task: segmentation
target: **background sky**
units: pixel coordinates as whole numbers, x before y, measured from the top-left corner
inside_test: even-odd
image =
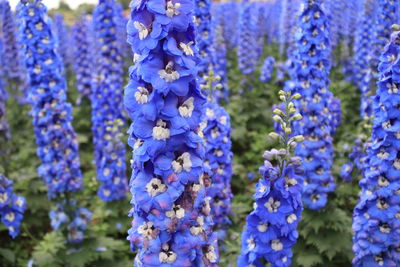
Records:
[[[98,0],[65,0],[65,1],[70,7],[74,9],[83,3],[87,3],[94,4],[98,2]],[[50,9],[53,8],[57,8],[59,5],[60,0],[45,0],[41,1]],[[9,0],[10,4],[14,9],[15,7],[19,1],[20,0]]]

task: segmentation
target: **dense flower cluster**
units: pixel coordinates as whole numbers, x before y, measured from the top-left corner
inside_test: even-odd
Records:
[[[280,4],[280,11],[281,11],[279,15],[279,52],[282,57],[286,47],[290,41],[291,35],[292,21],[294,18],[294,11],[295,5],[292,0],[282,0]]]
[[[370,144],[369,140],[364,135],[360,135],[355,141],[350,154],[349,155],[349,162],[343,164],[340,174],[341,178],[348,182],[352,181],[352,173],[355,166],[363,178],[364,172],[368,166],[368,156],[366,152],[368,147]]]
[[[205,100],[196,82],[198,58],[196,52],[193,18],[194,2],[190,0],[182,0],[178,2],[150,0],[131,1],[132,12],[128,26],[128,40],[134,53],[134,64],[130,70],[130,81],[125,90],[125,106],[133,122],[129,131],[130,137],[128,142],[133,149],[131,188],[133,208],[131,212],[133,218],[132,227],[129,231],[129,238],[133,249],[138,248],[134,266],[216,266],[218,259],[217,240],[207,240],[210,228],[210,200],[205,197],[205,186],[211,182],[203,167],[204,149],[202,142],[202,130],[199,126]]]
[[[230,117],[226,110],[215,101],[215,93],[220,86],[220,79],[218,76],[214,77],[212,71],[206,78],[207,84],[205,87],[210,90],[210,98],[205,107],[205,118],[201,126],[204,130],[204,141],[206,145],[206,151],[205,168],[211,179],[211,186],[207,190],[207,194],[210,198],[211,212],[214,224],[214,228],[218,233],[218,240],[224,240],[227,227],[230,223],[229,216],[231,208],[231,204],[233,196],[231,190],[232,165],[233,155],[231,151],[231,143],[230,134],[231,130],[230,125]]]
[[[54,21],[53,25],[54,29],[56,45],[58,54],[61,56],[63,62],[66,67],[70,64],[71,58],[70,52],[71,46],[71,45],[68,28],[64,21],[63,15],[56,13],[54,16]]]
[[[224,39],[224,12],[225,4],[214,5],[213,20],[212,24],[213,28],[213,50],[213,68],[216,75],[220,77],[219,83],[222,87],[221,89],[214,93],[217,100],[223,99],[226,103],[229,102],[229,90],[227,80],[227,45]]]
[[[112,201],[125,198],[128,188],[126,174],[125,154],[126,156],[125,146],[122,140],[122,129],[125,123],[125,119],[123,115],[122,85],[123,69],[123,58],[121,54],[121,46],[117,39],[119,12],[115,0],[101,0],[94,11],[93,18],[94,22],[95,42],[98,42],[99,52],[95,57],[96,59],[95,78],[91,86],[92,90],[91,102],[92,104],[92,128],[94,143],[97,178],[101,183],[97,194],[105,201]]]
[[[58,230],[62,228],[62,226],[66,225],[67,237],[70,243],[81,243],[84,238],[84,232],[91,221],[92,213],[84,207],[77,207],[77,204],[75,200],[71,200],[67,203],[65,201],[57,205],[56,209],[51,211],[50,214],[51,225],[54,230]],[[70,212],[70,214],[67,213]]]
[[[265,82],[269,82],[272,77],[273,70],[274,68],[275,60],[273,57],[269,56],[267,57],[266,57],[264,61],[261,69],[260,80],[260,81]]]
[[[24,197],[16,195],[13,191],[13,183],[2,174],[0,174],[0,217],[2,222],[8,229],[10,235],[13,239],[19,234],[20,230],[20,225],[23,218],[23,214],[26,208],[26,202]]]
[[[196,43],[199,53],[201,61],[198,65],[198,73],[201,80],[205,75],[207,75],[210,65],[213,65],[212,58],[213,52],[212,50],[213,36],[211,28],[211,0],[195,0],[195,12],[196,38]]]
[[[373,36],[373,20],[370,19],[373,15],[373,6],[371,2],[368,2],[364,7],[363,11],[361,12],[360,25],[357,29],[354,44],[354,74],[355,72],[354,82],[361,92],[361,98],[360,113],[362,118],[371,116],[372,108],[372,101],[370,93],[372,88],[372,68],[371,61],[372,55],[371,48],[371,44]]]
[[[5,72],[8,79],[14,79],[19,81],[23,81],[24,77],[22,66],[20,51],[20,46],[17,40],[16,26],[16,22],[8,1],[0,1],[0,16],[1,20],[0,24],[0,29],[2,29],[2,33],[4,40],[4,50],[2,55],[4,62],[8,62],[3,67]]]
[[[31,114],[33,118],[34,130],[38,147],[37,154],[41,161],[38,171],[48,188],[48,194],[51,199],[63,193],[78,191],[82,186],[82,180],[76,135],[72,126],[71,106],[66,100],[66,83],[62,73],[62,61],[55,50],[55,40],[51,30],[51,22],[46,13],[46,8],[40,1],[28,2],[24,1],[19,4],[18,11],[21,40],[25,57],[25,65],[28,72],[30,89],[29,97],[32,107]]]
[[[241,5],[240,10],[238,30],[238,45],[237,52],[239,68],[242,73],[247,75],[253,73],[255,69],[258,60],[257,55],[257,51],[256,47],[257,43],[256,18],[257,11],[256,7],[256,3],[245,0]]]
[[[335,97],[331,97],[328,101],[328,108],[330,113],[331,135],[334,135],[336,132],[337,128],[341,123],[341,101],[339,98]]]
[[[3,41],[0,37],[0,141],[5,143],[6,141],[10,139],[10,131],[8,121],[6,115],[6,102],[8,98],[8,93],[6,89],[6,80],[4,68],[4,59],[1,55],[4,53],[3,46]],[[0,148],[0,155],[4,154],[3,148]]]
[[[296,127],[297,133],[304,135],[305,141],[301,145],[296,148],[296,155],[300,157],[304,160],[303,166],[305,171],[305,186],[303,196],[304,203],[308,208],[316,210],[323,208],[327,202],[327,195],[335,189],[334,179],[331,170],[333,163],[333,147],[331,134],[333,133],[334,121],[330,115],[329,105],[332,100],[333,96],[329,89],[330,49],[329,34],[327,30],[327,19],[320,7],[320,1],[316,0],[306,0],[304,9],[300,15],[298,25],[299,29],[296,37],[297,51],[295,63],[295,83],[294,90],[299,92],[304,96],[299,102],[299,110],[305,119]]]
[[[74,70],[76,74],[76,85],[77,89],[80,94],[79,98],[78,103],[80,103],[82,98],[90,98],[92,92],[91,88],[93,67],[93,58],[94,54],[92,51],[93,47],[91,44],[93,41],[92,20],[87,16],[83,16],[80,20],[75,23],[71,30],[73,41],[73,55],[74,59],[73,63]]]
[[[224,40],[226,40],[226,43],[229,48],[235,48],[238,42],[238,30],[237,26],[239,19],[240,9],[240,5],[238,2],[234,1],[229,1],[227,2],[217,3],[216,5],[221,7],[222,12],[220,13],[223,18],[223,32]]]
[[[397,92],[397,86],[400,82],[398,74],[400,67],[399,57],[400,45],[400,30],[392,34],[390,42],[386,47],[381,57],[379,68],[380,77],[379,79],[377,93],[374,99],[373,108],[374,121],[372,131],[372,142],[367,152],[369,160],[368,166],[360,183],[362,189],[359,202],[354,210],[353,217],[353,229],[355,233],[353,239],[353,250],[355,254],[353,261],[353,266],[399,266],[399,237],[400,227],[398,221],[400,209],[400,183],[399,179],[400,171],[400,162],[398,158],[399,144],[399,138],[398,105],[400,98]]]
[[[398,21],[397,13],[398,5],[398,1],[394,0],[377,0],[376,20],[376,32],[374,37],[372,41],[373,43],[372,67],[374,72],[376,72],[379,64],[379,59],[385,46],[389,40],[391,32],[390,29],[391,25]]]
[[[298,136],[290,137],[291,129],[291,121],[301,119],[301,114],[295,114],[296,110],[292,101],[295,98],[301,97],[298,95],[292,96],[288,93],[281,91],[280,96],[284,103],[284,110],[278,108],[274,110],[274,120],[278,122],[283,130],[280,134],[273,132],[270,136],[278,139],[284,144],[284,148],[278,149],[273,149],[264,153],[264,165],[260,167],[259,171],[262,176],[256,186],[254,209],[246,218],[245,230],[242,234],[242,248],[241,253],[238,259],[238,266],[264,266],[263,259],[273,267],[282,267],[291,265],[292,249],[298,238],[297,226],[301,218],[302,206],[302,199],[301,197],[303,186],[302,170],[300,169],[301,159],[297,157],[292,157],[291,152],[292,148],[299,142],[303,140],[303,136]]]

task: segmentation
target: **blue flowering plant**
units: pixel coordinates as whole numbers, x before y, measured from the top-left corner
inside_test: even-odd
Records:
[[[310,209],[315,210],[320,210],[326,206],[328,199],[328,193],[333,192],[336,186],[334,180],[331,170],[333,163],[333,142],[332,135],[335,131],[338,121],[338,115],[332,116],[330,110],[334,101],[332,92],[329,89],[329,76],[331,64],[330,59],[330,47],[329,32],[327,31],[328,23],[326,16],[321,8],[321,0],[306,0],[304,8],[298,19],[298,30],[296,34],[296,44],[297,50],[294,65],[294,72],[293,86],[286,87],[289,91],[301,93],[302,97],[297,103],[300,112],[304,119],[295,125],[296,133],[304,136],[305,140],[302,144],[296,147],[296,155],[303,159],[305,185],[303,195],[304,204]]]
[[[400,100],[399,94],[393,91],[400,82],[398,74],[400,67],[399,57],[400,45],[400,26],[396,24],[389,43],[380,57],[378,89],[373,104],[373,113],[374,119],[372,128],[371,143],[367,151],[368,155],[368,162],[360,182],[361,190],[360,199],[353,213],[353,251],[355,255],[352,266],[399,266],[400,262],[399,251],[399,243],[400,185],[399,177],[400,173],[400,161],[398,157],[399,145],[399,121],[397,106]]]
[[[47,187],[48,197],[56,203],[61,203],[64,198],[73,199],[73,193],[80,191],[83,186],[80,164],[78,144],[72,124],[71,105],[67,102],[66,89],[66,81],[62,74],[63,70],[62,58],[56,52],[56,41],[51,28],[51,20],[46,13],[46,8],[40,0],[30,1],[23,1],[19,3],[17,10],[20,22],[19,27],[19,33],[23,47],[24,61],[29,77],[29,101],[32,107],[31,113],[37,145],[37,155],[41,162],[37,172]],[[68,201],[66,205],[68,210],[67,214],[69,222],[74,220],[76,209]]]
[[[212,225],[210,201],[206,196],[206,188],[210,182],[210,176],[205,172],[204,161],[203,129],[199,126],[204,112],[205,99],[196,81],[199,58],[196,48],[193,18],[194,12],[194,2],[190,0],[170,1],[147,0],[135,1],[130,4],[132,10],[128,24],[128,41],[131,45],[134,56],[134,64],[130,69],[130,79],[125,91],[125,107],[133,122],[130,128],[128,143],[133,149],[132,167],[133,171],[130,183],[132,198],[131,202],[133,207],[130,214],[133,218],[132,228],[128,231],[132,249],[136,251],[134,266],[202,266],[217,266],[218,258],[217,240],[207,239]]]
[[[92,92],[91,86],[92,82],[93,70],[93,51],[92,53],[93,45],[93,36],[92,21],[86,14],[72,26],[71,30],[73,45],[73,68],[76,74],[76,83],[77,89],[80,95],[77,101],[79,105],[84,97],[90,99]]]
[[[291,266],[292,248],[296,242],[298,237],[297,226],[301,218],[302,207],[303,173],[301,167],[301,159],[293,155],[293,150],[295,146],[304,140],[304,136],[292,134],[292,122],[301,120],[302,116],[296,112],[293,101],[300,98],[299,94],[292,95],[288,92],[280,91],[279,94],[283,104],[283,108],[277,108],[273,111],[274,115],[273,119],[280,124],[282,131],[278,132],[272,132],[269,136],[278,141],[281,147],[280,149],[273,149],[264,153],[264,165],[259,168],[259,172],[262,176],[256,186],[254,209],[246,218],[246,222],[245,229],[242,234],[242,248],[241,253],[238,259],[238,266],[256,266],[260,267],[269,264],[273,267]]]
[[[273,57],[269,56],[267,57],[266,57],[263,63],[261,70],[260,77],[259,76],[260,81],[264,82],[268,82],[271,80],[273,71],[274,70],[275,60]]]
[[[2,174],[0,174],[0,215],[1,221],[7,228],[11,237],[16,238],[20,231],[20,227],[23,217],[24,212],[26,208],[26,202],[24,197],[16,195],[13,191],[13,182],[8,179]]]
[[[231,136],[230,117],[226,110],[217,103],[215,95],[217,91],[222,89],[221,78],[215,75],[211,69],[204,78],[205,83],[201,87],[208,92],[209,98],[205,106],[205,110],[204,119],[201,125],[203,129],[206,156],[205,165],[207,172],[210,176],[211,185],[207,190],[207,196],[210,197],[211,213],[214,225],[213,229],[218,233],[218,240],[224,240],[227,228],[231,223],[229,217],[231,209],[231,204],[233,197],[231,190],[232,166],[233,155],[231,149]]]
[[[124,143],[122,141],[122,130],[125,124],[125,118],[123,114],[123,94],[122,90],[123,86],[123,59],[120,44],[117,37],[120,16],[118,6],[114,0],[101,0],[94,11],[93,19],[95,38],[98,48],[95,58],[96,66],[94,69],[94,77],[91,85],[92,129],[95,154],[95,159],[97,178],[100,183],[98,194],[103,201],[109,202],[124,199],[128,190],[128,184],[126,176],[126,166],[125,159],[126,151]]]

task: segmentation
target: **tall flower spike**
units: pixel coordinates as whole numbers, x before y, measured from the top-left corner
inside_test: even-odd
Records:
[[[264,61],[261,69],[260,80],[260,81],[265,82],[269,82],[272,77],[273,70],[274,68],[275,60],[273,57],[269,56],[270,57],[266,57]]]
[[[372,77],[373,79],[373,67],[371,62],[372,54],[371,45],[373,34],[373,29],[374,23],[372,19],[374,12],[374,6],[372,1],[367,1],[361,13],[359,27],[357,27],[353,49],[354,55],[354,71],[355,75],[354,80],[356,85],[361,92],[360,114],[362,118],[370,117],[372,112],[372,100],[371,95],[373,84]]]
[[[398,220],[400,213],[400,162],[398,158],[399,147],[399,122],[396,105],[400,100],[400,96],[392,91],[393,86],[399,84],[400,80],[397,74],[400,68],[400,64],[398,60],[400,48],[400,27],[396,27],[396,31],[391,36],[390,43],[386,46],[381,58],[379,69],[380,76],[376,95],[373,104],[373,113],[374,119],[372,131],[372,143],[367,152],[369,161],[363,178],[360,182],[361,190],[360,200],[354,210],[353,217],[353,249],[355,256],[353,260],[353,266],[400,266],[399,247],[399,225]]]
[[[66,194],[71,199],[71,193],[81,190],[82,186],[82,179],[76,135],[72,125],[71,105],[66,100],[66,82],[62,74],[63,67],[62,60],[57,53],[54,36],[51,30],[51,21],[46,13],[46,8],[40,0],[36,0],[32,2],[23,0],[19,3],[17,10],[20,23],[19,32],[23,46],[24,61],[29,77],[29,100],[31,104],[34,130],[38,147],[37,154],[41,161],[38,171],[40,177],[42,177],[48,189],[48,195],[50,199],[56,199],[64,198]],[[67,217],[64,223],[68,223],[67,229],[70,234],[69,242],[78,242],[83,239],[74,239],[75,228],[73,222],[77,211],[67,202]]]
[[[213,72],[209,70],[209,75],[205,77],[206,83],[204,87],[209,91],[209,100],[206,105],[205,118],[202,125],[204,128],[204,141],[206,145],[206,154],[205,165],[207,172],[210,176],[211,180],[211,185],[206,194],[210,197],[212,218],[215,224],[214,229],[218,234],[218,240],[225,240],[226,231],[231,222],[228,217],[230,213],[233,196],[231,190],[232,164],[233,155],[231,151],[231,140],[230,135],[231,131],[230,124],[230,117],[226,110],[216,102],[215,96],[215,91],[219,90],[223,86],[219,83],[221,79],[219,76],[214,76]]]
[[[223,32],[224,40],[226,40],[227,44],[228,47],[232,49],[236,47],[237,46],[238,38],[238,21],[240,10],[240,3],[239,3],[235,1],[231,1],[227,2],[221,2],[217,4],[222,6],[223,11],[221,14],[223,17]]]
[[[195,0],[195,15],[196,37],[196,43],[199,53],[201,61],[198,67],[198,73],[201,79],[208,74],[209,65],[213,65],[213,56],[212,46],[213,40],[213,36],[211,28],[211,0]]]
[[[292,151],[296,144],[305,140],[301,135],[290,137],[292,130],[292,122],[301,119],[301,115],[297,113],[292,99],[298,99],[300,95],[293,95],[280,91],[280,97],[283,109],[277,108],[273,111],[274,115],[274,119],[279,125],[282,131],[270,133],[270,136],[278,141],[283,148],[277,149],[273,149],[264,153],[264,165],[259,168],[259,172],[262,176],[256,186],[254,209],[246,218],[245,230],[242,234],[242,248],[241,253],[238,259],[238,266],[264,266],[263,262],[265,261],[273,267],[282,267],[291,265],[292,252],[292,246],[296,243],[298,235],[297,226],[301,218],[302,206],[302,199],[301,197],[303,186],[302,170],[300,169],[301,159],[297,157],[292,157]]]
[[[303,11],[299,18],[298,25],[299,30],[296,36],[296,43],[297,47],[294,71],[295,86],[291,90],[299,92],[304,97],[298,102],[298,107],[304,119],[299,125],[296,125],[297,134],[302,134],[306,140],[296,148],[296,155],[304,159],[303,166],[305,170],[305,186],[303,196],[304,203],[309,209],[318,210],[324,208],[327,202],[327,195],[335,189],[335,185],[331,170],[333,163],[333,152],[332,135],[335,129],[334,124],[334,120],[329,110],[333,95],[329,90],[330,50],[329,34],[327,30],[327,19],[320,7],[320,1],[312,0],[307,0]]]
[[[92,21],[86,14],[78,21],[74,25],[71,30],[73,41],[74,47],[73,51],[74,61],[73,67],[76,74],[76,83],[77,89],[80,94],[78,101],[79,104],[83,98],[90,98],[92,91],[91,87],[92,81],[92,74],[94,66],[93,61],[94,53],[92,52],[93,46],[92,44],[93,40],[93,36]]]
[[[391,25],[397,22],[398,16],[397,18],[398,6],[398,1],[394,0],[377,0],[377,11],[375,12],[376,18],[376,34],[372,40],[373,46],[372,67],[375,74],[377,71],[378,65],[380,61],[380,57],[386,44],[389,41],[391,32],[390,29]]]
[[[4,144],[11,138],[9,124],[6,115],[6,102],[8,98],[8,93],[6,89],[6,79],[5,75],[4,66],[7,65],[3,62],[4,58],[1,56],[4,52],[3,47],[3,40],[1,35],[0,33],[0,141]],[[0,157],[4,156],[7,152],[7,149],[3,150],[3,145],[0,149]]]
[[[256,3],[252,2],[244,1],[240,6],[240,10],[238,34],[238,47],[237,51],[238,55],[238,62],[240,71],[244,74],[248,75],[254,72],[257,62],[257,50],[256,25],[255,17],[257,9],[255,7]]]
[[[16,21],[12,12],[8,1],[0,1],[0,15],[2,23],[1,29],[4,41],[3,54],[2,52],[3,61],[8,63],[3,65],[3,73],[6,75],[2,78],[13,82],[9,85],[15,85],[19,87],[19,92],[16,91],[12,92],[17,98],[21,104],[25,104],[27,101],[27,82],[26,71],[23,65],[23,60],[21,52],[21,46],[17,39],[16,25]]]
[[[229,90],[227,80],[227,44],[224,38],[224,12],[225,4],[216,4],[214,10],[212,18],[213,18],[213,40],[214,38],[213,47],[213,58],[214,70],[217,76],[221,77],[220,83],[222,87],[218,92],[215,92],[215,96],[217,101],[221,99],[228,103],[229,101]]]
[[[96,64],[95,73],[95,78],[92,84],[92,94],[91,98],[92,106],[92,129],[94,142],[97,177],[101,184],[98,191],[98,195],[105,201],[113,201],[125,198],[128,190],[126,171],[125,154],[126,156],[125,146],[122,140],[122,129],[125,123],[125,119],[122,113],[123,109],[123,94],[122,90],[123,86],[123,59],[121,53],[121,46],[117,38],[119,18],[117,3],[113,0],[101,0],[94,11],[94,17],[93,21],[94,25],[95,39],[98,46],[98,53],[95,57]]]
[[[202,144],[202,128],[199,127],[205,99],[196,81],[199,58],[196,52],[193,18],[194,4],[193,0],[167,1],[145,0],[131,2],[132,13],[128,25],[128,41],[132,47],[135,63],[130,70],[130,81],[125,90],[125,106],[133,122],[130,128],[129,144],[133,149],[131,188],[133,206],[131,213],[133,220],[128,238],[131,242],[132,249],[137,249],[134,266],[216,266],[218,257],[217,240],[207,240],[207,231],[209,227],[209,218],[203,214],[210,213],[209,199],[205,198],[205,186],[209,181],[209,177],[203,174],[204,148]]]
[[[26,202],[24,197],[16,195],[13,191],[13,183],[2,174],[0,174],[0,217],[2,222],[8,229],[10,235],[13,239],[19,234],[20,230],[20,225],[23,218],[23,214],[26,208]]]
[[[64,21],[64,18],[62,14],[56,13],[54,16],[54,24],[53,24],[55,35],[56,44],[58,53],[61,57],[66,68],[70,65],[71,57],[71,46],[68,28]]]

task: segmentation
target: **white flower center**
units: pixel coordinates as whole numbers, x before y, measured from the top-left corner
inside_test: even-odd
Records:
[[[9,222],[13,222],[15,218],[15,216],[14,212],[10,212],[5,215],[5,219],[9,221]]]
[[[279,251],[283,249],[283,244],[279,241],[281,240],[275,239],[277,240],[272,240],[271,243],[271,248],[276,251]]]
[[[186,152],[185,152],[175,160],[172,162],[172,166],[175,173],[179,173],[183,171],[184,170],[188,172],[191,170],[192,164],[190,157],[190,153]]]
[[[165,263],[171,264],[175,262],[177,258],[177,254],[172,251],[168,251],[164,252],[160,252],[159,257],[159,261]]]
[[[277,212],[279,207],[280,207],[280,201],[278,200],[275,201],[271,196],[268,201],[264,205],[268,210],[270,212]]]
[[[176,218],[180,219],[184,217],[185,215],[185,210],[179,205],[174,205],[174,208],[173,206],[172,210],[166,212],[166,216],[169,218]]]
[[[155,229],[153,222],[145,222],[139,227],[138,228],[138,233],[145,237],[153,239],[153,233]]]
[[[393,165],[397,170],[400,170],[400,159],[395,159]]]
[[[183,117],[191,117],[194,109],[194,103],[193,105],[194,99],[193,97],[190,97],[178,108],[180,116]]]
[[[165,69],[163,69],[158,72],[159,76],[165,80],[167,82],[172,82],[180,78],[180,77],[179,73],[175,70],[173,68],[174,63],[171,61],[166,65]]]
[[[247,247],[249,251],[253,250],[254,249],[256,245],[254,241],[254,238],[252,236],[246,241],[247,243]]]
[[[162,183],[162,181],[161,180],[157,178],[154,178],[150,180],[150,181],[146,186],[146,190],[150,196],[154,197],[166,191],[167,189],[166,185]]]
[[[134,27],[138,30],[139,34],[139,39],[141,40],[145,39],[148,35],[149,33],[149,29],[143,24],[137,21],[134,22]]]
[[[148,100],[149,91],[144,87],[137,87],[138,91],[135,93],[135,97],[136,101],[140,104],[144,104],[148,102],[149,98]]]
[[[296,214],[291,214],[286,218],[288,219],[286,219],[289,224],[291,224],[297,220],[297,218]]]
[[[263,223],[265,224],[260,224],[257,226],[257,230],[260,232],[265,232],[268,228],[268,223]]]
[[[172,17],[180,14],[179,10],[178,9],[180,8],[181,4],[179,3],[172,3],[172,1],[169,1],[167,2],[166,15],[171,18]]]
[[[3,193],[0,193],[0,203],[4,203],[8,200],[8,196],[7,192]]]
[[[170,130],[167,128],[165,127],[167,126],[166,122],[165,122],[160,119],[157,122],[155,127],[153,128],[152,135],[155,140],[164,140],[164,141],[170,137]]]
[[[195,42],[191,41],[186,44],[182,42],[179,45],[180,47],[183,51],[186,56],[194,56],[194,53],[191,47],[194,43]]]

